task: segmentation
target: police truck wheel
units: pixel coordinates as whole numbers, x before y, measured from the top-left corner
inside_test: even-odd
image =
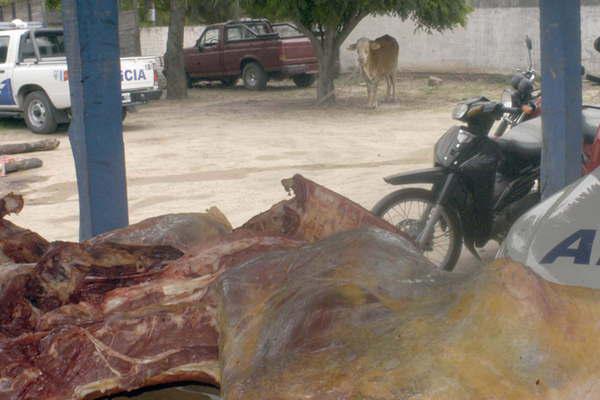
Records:
[[[45,93],[42,91],[35,91],[30,93],[25,97],[24,106],[24,116],[26,124],[31,131],[37,134],[47,134],[56,132],[58,124],[56,118],[56,110]]]
[[[261,65],[255,62],[250,62],[244,67],[242,75],[244,85],[247,89],[252,90],[265,90],[267,83],[267,75]]]

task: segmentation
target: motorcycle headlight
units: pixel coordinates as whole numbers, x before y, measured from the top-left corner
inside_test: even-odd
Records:
[[[462,103],[457,105],[453,111],[452,115],[453,119],[458,120],[462,120],[466,115],[469,110],[469,105],[464,103]]]
[[[501,101],[503,106],[507,108],[512,108],[513,106],[513,94],[511,91],[507,90],[505,90],[502,95]]]

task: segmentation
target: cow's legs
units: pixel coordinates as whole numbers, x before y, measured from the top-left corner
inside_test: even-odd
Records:
[[[394,102],[395,103],[397,99],[396,94],[396,73],[394,70],[390,76],[390,81],[392,89],[392,102]]]
[[[377,97],[378,81],[374,81],[374,82],[368,84],[369,96],[368,103],[368,107],[371,108],[377,108]]]
[[[386,88],[386,94],[385,101],[387,102],[391,102],[392,100],[392,86],[390,74],[385,76]]]

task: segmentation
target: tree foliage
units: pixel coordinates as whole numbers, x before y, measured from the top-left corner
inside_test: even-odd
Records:
[[[189,24],[198,24],[219,22],[233,18],[235,11],[236,2],[225,0],[188,0],[185,12],[186,22]],[[121,9],[126,10],[138,9],[141,23],[146,25],[149,8],[149,2],[142,0],[121,0],[120,5]],[[156,9],[157,25],[162,26],[168,25],[170,20],[170,0],[154,0],[154,5]],[[56,10],[60,8],[61,0],[45,0],[47,7],[52,10]],[[0,4],[4,3],[9,4],[12,0],[0,0]]]
[[[355,0],[351,1],[335,0],[242,0],[244,9],[254,15],[266,16],[276,19],[289,19],[302,24],[306,27],[318,26],[327,27],[334,27],[341,32],[347,24],[358,17],[370,14],[387,14],[413,20],[421,28],[440,31],[446,29],[465,24],[467,15],[471,10],[467,0]]]
[[[235,2],[224,0],[188,0],[186,8],[186,20],[187,24],[206,24],[224,21],[232,18],[235,12]],[[155,0],[154,2],[157,14],[156,15],[157,18],[156,25],[168,25],[170,18],[170,0]],[[141,21],[145,21],[145,19],[148,14],[148,4],[141,0],[139,9]]]

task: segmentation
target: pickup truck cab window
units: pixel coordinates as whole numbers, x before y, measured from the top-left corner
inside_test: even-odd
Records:
[[[235,27],[230,27],[226,29],[226,41],[232,41],[247,40],[256,39],[257,35],[244,26],[233,26]]]
[[[44,58],[61,57],[65,56],[64,36],[62,32],[35,32],[35,41],[39,51],[40,57]],[[21,60],[36,58],[36,57],[31,35],[28,34],[25,38],[21,47]]]
[[[273,31],[279,34],[280,37],[283,38],[302,37],[302,33],[295,27],[290,24],[284,23],[280,24],[277,24],[273,25]]]
[[[200,46],[203,47],[215,46],[219,43],[220,35],[220,30],[218,29],[209,29],[204,32],[204,33],[201,39],[200,40]]]
[[[263,22],[251,22],[249,23],[245,23],[245,25],[253,31],[260,35],[264,35],[270,33],[270,31],[268,28],[267,24]]]
[[[231,41],[242,40],[243,36],[242,35],[242,29],[239,27],[230,27],[232,28],[227,28],[226,33],[226,39],[227,41]]]
[[[9,39],[11,39],[7,36],[0,36],[0,64],[2,64],[6,63],[8,51]]]

